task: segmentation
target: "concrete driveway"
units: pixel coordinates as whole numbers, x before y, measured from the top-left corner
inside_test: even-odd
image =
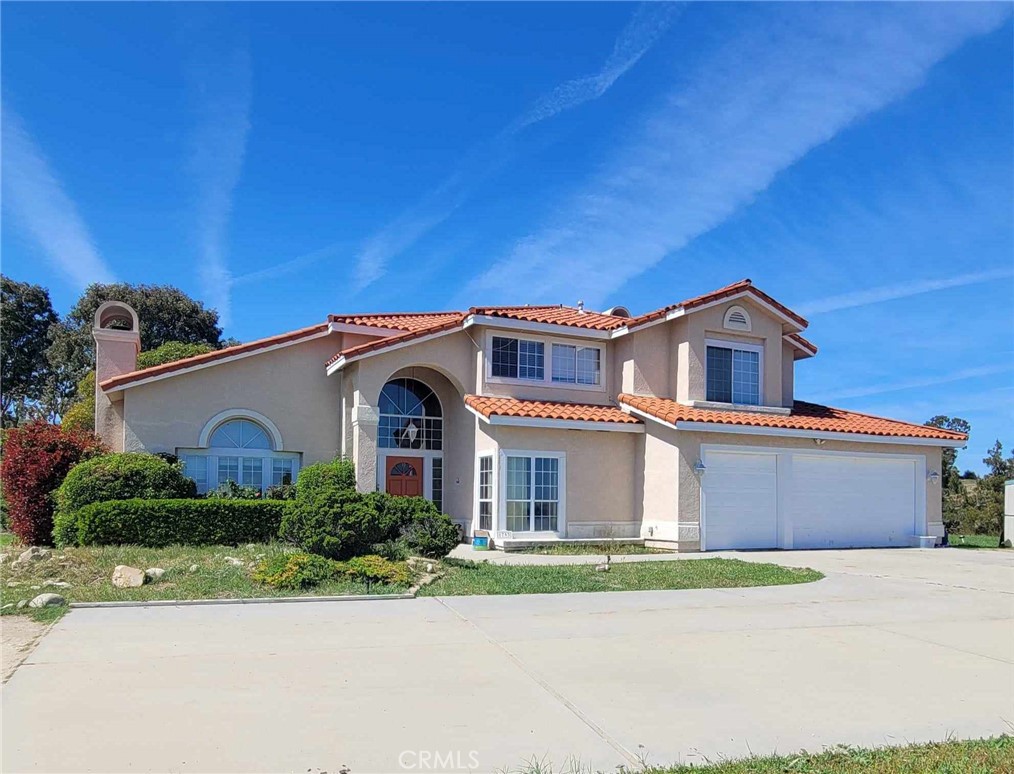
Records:
[[[841,744],[878,744],[1010,733],[1014,719],[1014,552],[909,549],[774,554],[781,563],[819,567],[828,577],[816,584],[755,589],[428,599],[397,601],[74,610],[61,621],[3,688],[3,771],[331,772],[472,771],[491,771],[548,756],[558,767],[571,758],[603,771],[644,756],[654,764]]]

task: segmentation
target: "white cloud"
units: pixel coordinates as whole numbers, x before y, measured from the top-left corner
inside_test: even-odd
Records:
[[[77,288],[82,289],[92,283],[107,283],[115,281],[115,275],[100,255],[89,232],[72,199],[68,196],[45,156],[29,134],[22,120],[13,110],[4,105],[3,128],[3,173],[4,203],[25,231],[31,236],[54,266]]]
[[[860,387],[844,389],[821,394],[820,399],[824,401],[844,400],[912,389],[916,389],[1014,372],[1014,364],[1002,364],[976,367],[963,369],[950,373],[890,383],[866,385]]]
[[[942,290],[1014,277],[1014,269],[1010,268],[997,269],[967,273],[946,278],[922,280],[883,286],[823,298],[792,307],[805,316],[810,316],[884,302]]]
[[[251,66],[248,53],[240,48],[226,56],[203,56],[191,63],[188,74],[196,104],[197,124],[191,138],[187,168],[197,187],[197,234],[199,273],[204,297],[219,313],[221,323],[228,326],[231,316],[231,294],[232,278],[227,259],[227,233],[234,192],[242,170],[250,124],[252,89]]]
[[[389,261],[448,218],[468,197],[473,186],[499,169],[508,159],[510,138],[526,128],[600,97],[624,74],[631,69],[668,29],[683,4],[669,3],[645,3],[638,7],[632,18],[618,36],[611,54],[597,73],[560,84],[509,125],[493,140],[473,150],[450,177],[366,241],[356,259],[355,287],[361,289],[383,276]]]
[[[583,299],[591,305],[601,304],[612,291],[721,223],[770,185],[778,174],[857,121],[919,87],[929,69],[971,37],[995,29],[1010,15],[1004,5],[936,4],[916,5],[856,4],[838,5],[764,4],[741,11],[744,33],[726,40],[710,58],[680,78],[680,83],[645,120],[634,138],[595,176],[558,208],[558,214],[540,230],[519,241],[512,251],[467,286],[467,297],[489,303],[523,290],[531,302]]]

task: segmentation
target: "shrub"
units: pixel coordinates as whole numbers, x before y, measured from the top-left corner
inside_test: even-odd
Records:
[[[83,378],[78,382],[75,400],[64,412],[61,418],[61,427],[65,430],[75,430],[94,431],[95,417],[95,370],[89,370]]]
[[[297,478],[297,493],[301,492],[308,496],[327,488],[349,489],[355,490],[356,486],[355,467],[351,460],[337,458],[330,462],[316,463],[303,468],[299,472]]]
[[[365,555],[352,558],[344,562],[337,563],[341,573],[350,579],[370,584],[375,583],[381,583],[393,585],[407,585],[411,583],[412,577],[408,568],[405,564],[397,563],[376,555]]]
[[[153,500],[133,499],[95,503],[85,506],[77,512],[77,543],[84,545],[104,545],[131,544],[152,547],[162,547],[175,544],[195,545],[236,544],[251,542],[266,542],[276,537],[287,503],[280,501],[258,500],[252,501],[230,500],[179,499]]]
[[[296,485],[291,483],[287,484],[273,485],[268,487],[265,492],[266,499],[283,500],[294,500],[296,497]]]
[[[370,495],[359,494],[355,490],[331,485],[309,492],[300,485],[297,489],[297,499],[289,504],[281,525],[280,536],[307,551],[333,559],[344,559],[369,552],[373,545],[388,539],[390,532],[389,525],[384,522]]]
[[[105,501],[137,498],[148,499],[175,499],[196,497],[196,488],[194,482],[183,474],[181,468],[151,454],[131,452],[109,454],[91,459],[78,465],[69,473],[56,493],[57,508],[61,512],[73,512],[88,504]]]
[[[52,540],[54,503],[52,493],[60,486],[68,472],[77,463],[103,452],[103,445],[93,434],[80,431],[63,431],[59,426],[37,421],[6,432],[3,447],[3,459],[0,465],[0,476],[8,509],[11,529],[25,545],[49,544]]]
[[[339,573],[338,563],[320,556],[304,553],[293,553],[287,554],[279,553],[261,561],[252,573],[253,580],[279,589],[296,590],[313,587],[334,579]]]
[[[155,349],[139,353],[137,360],[137,369],[145,369],[191,357],[213,351],[214,347],[207,344],[189,343],[174,341],[168,341]]]
[[[461,542],[461,538],[458,527],[447,515],[440,513],[433,507],[433,513],[419,513],[403,529],[404,538],[411,552],[428,558],[443,558]]]
[[[255,487],[245,485],[241,485],[234,481],[229,480],[219,485],[217,488],[208,491],[205,496],[209,499],[229,499],[252,500],[261,499],[261,493],[259,489]]]

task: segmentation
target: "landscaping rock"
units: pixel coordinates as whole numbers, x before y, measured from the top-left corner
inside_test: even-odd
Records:
[[[226,556],[225,561],[232,566],[241,567],[245,566],[245,562],[240,559],[228,556]]]
[[[23,585],[19,582],[15,581],[8,581],[6,585],[10,588],[14,588]]]
[[[11,564],[20,565],[24,565],[36,561],[44,560],[49,557],[50,553],[48,549],[33,546],[21,553],[18,558]]]
[[[29,601],[26,599],[21,599],[17,604],[17,609],[22,609],[26,607],[28,605]]]
[[[199,568],[197,564],[192,564],[189,568],[189,572],[192,573],[198,572]]]
[[[138,587],[143,585],[146,579],[145,572],[141,569],[123,565],[117,565],[114,570],[111,580],[113,587],[123,588]]]
[[[73,584],[59,580],[51,580],[41,584],[45,587],[70,588]]]
[[[610,563],[603,563],[595,566],[595,571],[600,572],[606,572],[610,571]]]
[[[28,603],[28,607],[33,608],[41,608],[49,606],[58,606],[67,604],[65,598],[55,593],[44,593],[37,596]]]
[[[162,568],[153,567],[145,570],[145,575],[147,579],[153,582],[157,582],[162,579],[166,571]]]
[[[0,612],[15,608],[15,604],[13,603],[9,603],[0,607]]]

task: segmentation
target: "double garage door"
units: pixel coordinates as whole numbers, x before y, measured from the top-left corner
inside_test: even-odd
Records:
[[[883,455],[859,456],[793,451],[746,451],[708,450],[701,454],[707,468],[702,480],[703,549],[708,550],[782,548],[823,548],[909,546],[919,530],[920,503],[917,490],[919,463],[915,457]]]

